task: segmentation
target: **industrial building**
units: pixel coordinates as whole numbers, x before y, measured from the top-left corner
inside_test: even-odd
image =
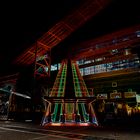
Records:
[[[53,13],[49,19],[49,12],[47,15],[47,20],[51,22],[45,25],[46,20],[44,19],[45,13],[38,12],[43,20],[40,19],[35,23],[33,18],[34,25],[30,20],[30,15],[29,17],[25,14],[29,20],[33,26],[34,31],[30,31],[30,26],[25,25],[25,31],[22,30],[20,36],[25,37],[23,40],[15,34],[9,38],[13,47],[13,51],[9,52],[9,57],[5,62],[2,60],[8,57],[1,53],[1,64],[2,68],[0,74],[0,120],[23,121],[30,121],[43,127],[60,125],[58,126],[90,126],[95,127],[115,125],[120,126],[127,125],[129,121],[131,125],[135,125],[140,124],[140,39],[140,20],[139,9],[137,0],[133,2],[117,0],[90,0],[82,1],[64,3],[64,10],[58,11],[58,19],[52,16],[57,15],[57,11]],[[52,3],[47,3],[54,8],[54,11],[60,10],[60,5],[64,2],[60,2],[55,8]],[[12,43],[14,36],[19,40]],[[5,46],[11,43],[4,43]],[[2,51],[6,53],[6,48]],[[29,8],[26,13],[30,12]],[[25,24],[20,23],[20,26]],[[17,33],[20,31],[14,31]],[[41,4],[43,8],[45,7]]]

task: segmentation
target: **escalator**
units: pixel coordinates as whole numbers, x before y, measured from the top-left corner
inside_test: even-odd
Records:
[[[83,81],[82,77],[79,72],[77,66],[75,62],[72,62],[72,68],[73,76],[73,80],[75,92],[75,96],[78,97],[84,97],[89,95],[86,87],[84,83],[84,79]],[[85,104],[83,103],[78,103],[78,111],[80,115],[80,118],[81,122],[87,122],[89,121],[87,112],[85,106]]]
[[[92,123],[97,125],[98,127],[98,121],[96,117],[95,112],[93,108],[93,106],[90,102],[89,107],[89,121]]]
[[[57,78],[56,76],[56,81],[55,81],[51,94],[52,97],[52,95],[58,97],[64,97],[65,95],[65,90],[67,71],[67,61],[65,60],[62,64],[62,66],[59,72],[58,73]],[[54,110],[52,114],[52,121],[55,122],[60,122],[61,117],[62,113],[62,104],[55,103],[54,108]]]
[[[89,94],[86,86],[82,76],[81,75],[78,66],[75,62],[69,60],[67,61],[63,61],[63,62],[57,76],[52,90],[50,96],[57,100],[56,101],[56,102],[49,103],[50,110],[48,107],[47,112],[45,117],[49,117],[49,119],[51,115],[51,122],[55,123],[62,122],[80,122],[85,123],[90,122],[98,125],[95,113],[92,105],[91,104],[86,104],[88,100],[87,99],[88,96],[89,98]],[[79,102],[80,99],[83,99],[87,101],[85,102],[81,101]],[[90,110],[89,108],[90,106]]]
[[[67,62],[68,61],[64,60],[61,65],[61,67],[58,73],[51,92],[50,95],[50,97],[64,97],[65,91],[66,78],[67,74]]]
[[[86,86],[82,76],[81,75],[77,64],[75,63],[77,62],[72,61],[72,65],[73,79],[74,86],[75,92],[75,96],[78,97],[84,97],[82,98],[86,97],[89,97],[89,94]],[[78,103],[78,109],[77,107],[78,111],[78,114],[80,114],[80,118],[81,122],[89,122],[89,113],[88,115],[86,108],[87,110],[87,107],[85,103]],[[91,112],[94,113],[94,111]],[[95,117],[95,114],[94,115]]]
[[[67,61],[65,60],[63,60],[62,64],[61,62],[61,67],[56,77],[56,79],[53,86],[52,91],[50,93],[49,97],[53,97],[55,98],[60,97],[64,97],[65,93],[66,78],[67,74]],[[59,122],[62,114],[62,103],[55,103],[53,104],[49,103],[51,104],[47,107],[46,112],[42,120],[42,125],[44,125],[46,123],[52,122],[51,121],[55,123],[55,122]]]
[[[89,115],[86,110],[86,106],[85,103],[79,103],[78,106],[78,111],[80,115],[80,121],[84,123],[85,122],[89,122]]]
[[[60,122],[62,111],[62,104],[55,103],[54,111],[52,115],[52,122]]]

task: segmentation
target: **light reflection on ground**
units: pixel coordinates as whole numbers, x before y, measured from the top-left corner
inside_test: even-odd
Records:
[[[93,126],[98,127],[94,124],[88,123],[77,123],[68,122],[64,123],[49,123],[44,126]]]

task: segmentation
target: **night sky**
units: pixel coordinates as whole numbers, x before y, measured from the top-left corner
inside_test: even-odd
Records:
[[[0,57],[0,64],[1,66],[0,73],[4,72],[6,68],[8,68],[13,61],[15,59],[27,48],[34,43],[37,38],[38,38],[50,29],[55,23],[59,22],[62,18],[70,13],[74,9],[76,9],[77,5],[82,1],[78,0],[46,0],[32,1],[23,0],[19,1],[6,1],[0,4],[0,16],[1,20],[0,25],[1,36]],[[53,56],[56,52],[63,57],[65,57],[64,52],[68,53],[65,46],[70,46],[83,41],[94,38],[98,37],[107,33],[109,33],[125,27],[128,27],[132,25],[140,24],[140,9],[138,4],[139,0],[112,0],[112,3],[107,8],[103,10],[94,17],[87,23],[68,37],[68,38],[57,46],[52,50]],[[57,51],[63,48],[63,51]]]

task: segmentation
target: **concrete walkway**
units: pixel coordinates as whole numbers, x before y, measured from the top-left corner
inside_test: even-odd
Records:
[[[26,123],[7,121],[1,121],[0,124],[0,140],[81,140],[79,139],[88,140],[140,140],[140,130],[138,127],[136,130],[133,128],[126,128],[104,127],[97,127],[99,128],[92,126],[46,126],[44,127],[30,123]]]

